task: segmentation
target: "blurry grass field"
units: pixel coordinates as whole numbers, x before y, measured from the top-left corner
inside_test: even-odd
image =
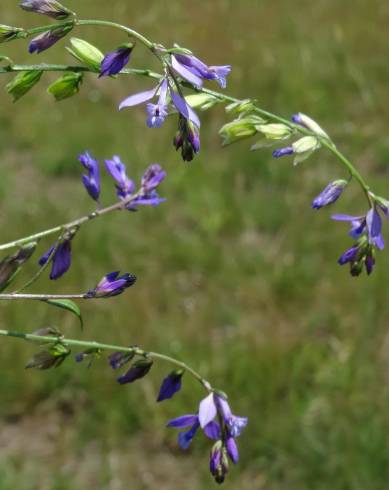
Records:
[[[80,182],[79,152],[88,149],[100,160],[118,153],[128,165],[131,176],[139,177],[147,164],[158,160],[169,173],[161,191],[169,200],[158,208],[131,214],[120,213],[87,226],[74,241],[74,261],[68,276],[54,284],[42,278],[34,287],[36,291],[84,291],[106,272],[120,268],[140,276],[135,288],[111,301],[90,302],[82,305],[86,327],[83,333],[71,315],[36,304],[1,304],[0,327],[30,331],[54,323],[70,336],[144,346],[183,358],[229,394],[235,413],[249,415],[249,426],[240,439],[241,463],[232,469],[224,488],[284,490],[385,490],[389,480],[389,343],[387,290],[389,254],[381,253],[373,276],[353,279],[335,261],[350,242],[343,225],[330,222],[330,211],[312,212],[310,202],[329,180],[345,175],[329,154],[323,152],[294,170],[288,160],[273,160],[269,151],[249,153],[249,142],[221,149],[217,129],[228,119],[219,107],[203,115],[202,152],[191,165],[183,164],[171,145],[176,123],[169,121],[159,131],[145,130],[143,109],[117,112],[117,103],[128,94],[151,85],[146,79],[122,78],[118,81],[86,78],[79,96],[56,105],[44,89],[55,77],[47,74],[33,91],[14,106],[6,94],[0,95],[1,215],[2,242],[76,217],[93,208]],[[101,18],[120,21],[167,45],[178,42],[212,64],[233,64],[228,92],[241,97],[256,97],[262,106],[287,117],[298,111],[308,113],[325,127],[380,194],[389,196],[389,105],[388,35],[389,5],[385,0],[308,0],[180,1],[160,2],[83,0],[66,3],[84,18]],[[67,361],[60,369],[41,373],[22,369],[35,347],[5,338],[0,347],[1,390],[0,419],[0,490],[151,489],[206,489],[215,487],[208,473],[208,443],[198,438],[187,455],[176,448],[176,432],[163,428],[167,418],[194,411],[203,392],[187,377],[182,394],[160,406],[154,404],[159,382],[169,367],[161,365],[144,381],[120,388],[103,360],[90,369]],[[29,26],[46,23],[44,18],[21,12],[12,0],[2,0],[0,23]],[[124,40],[116,32],[88,28],[74,32],[107,51]],[[335,207],[340,211],[355,213],[365,210],[363,198],[355,185]],[[19,62],[31,62],[24,41],[14,45],[2,45],[0,51]],[[66,40],[35,60],[71,62],[63,48]],[[140,46],[133,55],[132,66],[157,68]],[[111,181],[105,177],[102,197],[107,204],[115,198]],[[31,263],[25,273],[36,270]],[[51,243],[41,243],[42,252]]]

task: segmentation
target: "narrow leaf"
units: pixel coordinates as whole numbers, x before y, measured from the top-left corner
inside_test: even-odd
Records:
[[[81,311],[79,307],[76,303],[71,300],[64,299],[62,300],[42,300],[45,302],[49,304],[66,310],[69,311],[78,317],[80,322],[81,330],[83,327],[83,321]]]

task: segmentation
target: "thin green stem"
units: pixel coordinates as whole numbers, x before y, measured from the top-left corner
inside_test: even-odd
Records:
[[[17,240],[0,245],[0,250],[5,250],[14,247],[22,245],[31,241],[38,240],[44,237],[60,233],[64,230],[68,230],[77,227],[79,227],[83,224],[96,218],[117,210],[125,209],[127,205],[134,201],[140,195],[137,193],[125,199],[107,207],[95,211],[87,215],[67,223],[42,231]]]
[[[139,356],[161,360],[172,364],[182,369],[190,374],[198,381],[199,381],[208,392],[212,392],[213,389],[208,381],[203,378],[200,374],[183,362],[169,356],[155,352],[151,352],[145,351],[137,347],[126,347],[92,341],[88,341],[72,339],[68,339],[62,336],[42,336],[35,334],[28,334],[20,332],[5,330],[0,330],[0,336],[17,338],[29,341],[35,341],[52,344],[53,342],[57,342],[67,346],[74,346],[89,349],[94,349],[116,351],[127,353],[133,353]]]
[[[86,294],[65,294],[61,295],[45,294],[36,294],[14,293],[8,293],[6,294],[0,294],[0,300],[35,300],[42,301],[51,300],[74,299],[90,299]]]
[[[123,25],[114,22],[101,20],[75,20],[75,24],[79,26],[99,26],[112,27],[120,30],[125,32],[129,35],[136,39],[149,49],[154,52],[155,44],[142,35],[136,31]]]

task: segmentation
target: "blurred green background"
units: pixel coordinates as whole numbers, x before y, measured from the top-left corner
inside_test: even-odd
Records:
[[[249,427],[240,438],[241,463],[231,471],[224,488],[280,490],[382,490],[389,487],[389,353],[387,284],[389,253],[381,253],[373,276],[354,279],[335,262],[350,242],[344,225],[330,222],[331,210],[311,211],[310,201],[331,179],[344,177],[343,169],[324,150],[295,170],[288,159],[272,160],[270,150],[249,153],[250,141],[221,149],[217,131],[227,118],[220,106],[203,115],[202,151],[192,164],[184,164],[171,146],[176,121],[170,120],[159,130],[147,130],[143,108],[117,112],[117,103],[128,94],[152,86],[148,80],[123,77],[118,81],[87,76],[79,96],[56,104],[44,90],[56,76],[46,73],[38,86],[15,106],[4,92],[1,96],[0,127],[2,240],[7,241],[74,218],[94,209],[80,182],[78,154],[88,148],[100,160],[118,153],[128,165],[130,175],[139,178],[147,164],[158,160],[169,173],[161,191],[169,199],[162,207],[106,217],[86,226],[74,241],[74,261],[68,276],[54,284],[43,278],[34,287],[34,291],[70,292],[87,290],[106,272],[118,269],[140,276],[135,288],[113,300],[82,304],[86,327],[83,333],[72,315],[36,303],[1,304],[0,327],[27,331],[54,324],[71,336],[140,346],[182,358],[228,393],[235,413],[249,416]],[[389,196],[389,97],[388,42],[389,4],[384,0],[246,0],[178,1],[66,1],[83,18],[111,19],[132,26],[157,42],[185,45],[210,64],[233,64],[227,92],[240,97],[256,97],[262,106],[287,117],[298,111],[308,113],[325,127],[380,194]],[[204,392],[187,376],[181,395],[158,406],[155,402],[160,380],[171,368],[160,363],[144,381],[120,388],[104,359],[88,369],[69,360],[59,369],[47,372],[23,370],[35,347],[10,338],[0,340],[1,393],[0,416],[0,490],[149,489],[210,489],[216,487],[208,472],[209,442],[198,437],[187,454],[177,449],[176,431],[163,428],[167,419],[194,411]],[[1,46],[0,52],[19,62],[72,60],[64,49],[66,40],[40,56],[28,56],[26,41]],[[73,32],[107,52],[125,40],[121,34],[105,28],[83,28]],[[16,1],[2,0],[0,23],[27,26],[45,24],[47,19],[18,10]],[[338,212],[363,213],[365,202],[357,186],[352,186],[336,206]],[[133,54],[132,67],[159,68],[140,45]],[[103,202],[115,200],[112,181],[103,179]],[[31,262],[19,284],[37,269]],[[49,240],[42,243],[36,257],[50,246]]]

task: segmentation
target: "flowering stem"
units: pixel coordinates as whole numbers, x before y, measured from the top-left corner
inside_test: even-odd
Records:
[[[0,245],[0,250],[5,250],[14,247],[22,245],[28,242],[40,239],[53,234],[58,234],[65,230],[71,229],[76,227],[80,227],[81,225],[98,217],[116,210],[122,210],[139,196],[139,192],[131,196],[105,208],[99,209],[91,213],[73,221],[30,235],[17,240]]]
[[[36,300],[43,301],[50,300],[73,299],[90,299],[86,294],[68,294],[63,295],[41,294],[8,293],[6,294],[0,294],[0,301],[3,300]]]
[[[0,73],[19,72],[34,70],[52,72],[97,72],[91,68],[83,66],[73,66],[57,64],[38,64],[24,65],[17,64],[0,67]],[[333,142],[327,138],[321,137],[321,142],[339,161],[357,181],[368,199],[369,204],[371,204],[371,197],[369,193],[370,187],[360,173],[350,161],[338,150]],[[252,110],[259,115],[263,116],[273,121],[284,124],[305,135],[312,135],[317,136],[309,130],[284,118],[256,106]],[[204,88],[195,88],[187,82],[183,82],[182,85],[199,93],[205,93],[213,96],[221,102],[230,103],[239,102],[240,99],[215,91]],[[124,69],[119,73],[123,74],[143,76],[155,79],[161,79],[162,75],[147,69]],[[48,230],[49,234],[59,231],[57,227],[54,231]],[[104,23],[104,25],[112,25],[112,23]],[[94,22],[92,21],[78,21],[81,22]],[[4,247],[0,246],[1,251]]]
[[[0,336],[19,338],[28,341],[37,341],[52,344],[53,342],[62,344],[68,346],[75,346],[90,349],[109,350],[130,353],[147,358],[158,359],[172,364],[182,369],[190,374],[198,381],[199,381],[208,392],[212,392],[213,389],[209,382],[193,369],[183,362],[169,356],[155,352],[148,352],[136,347],[125,347],[109,344],[101,343],[94,341],[87,341],[72,339],[68,339],[62,336],[42,336],[34,334],[29,334],[6,330],[0,330]]]

